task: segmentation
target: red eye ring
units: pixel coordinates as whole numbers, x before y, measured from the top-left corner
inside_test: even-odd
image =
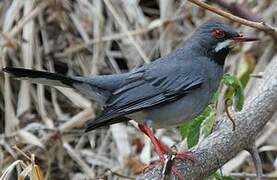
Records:
[[[217,29],[212,32],[212,33],[215,38],[219,39],[224,38],[226,34],[225,33],[222,29]]]

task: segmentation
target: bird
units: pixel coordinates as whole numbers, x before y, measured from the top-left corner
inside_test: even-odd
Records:
[[[2,70],[10,75],[10,76],[20,80],[27,80],[33,83],[39,83],[51,86],[58,86],[76,89],[76,91],[97,102],[102,109],[101,113],[96,119],[88,121],[85,131],[88,132],[101,127],[128,121],[132,119],[136,121],[140,130],[149,137],[161,162],[165,162],[165,156],[171,154],[172,150],[158,140],[155,136],[152,129],[177,127],[201,114],[208,105],[219,86],[223,74],[224,64],[227,56],[233,47],[239,42],[255,41],[259,38],[247,37],[239,33],[232,27],[220,21],[210,21],[198,27],[187,40],[182,47],[178,48],[169,54],[149,63],[125,73],[106,75],[84,76],[66,76],[60,74],[21,68],[11,67],[6,67]],[[188,152],[180,152],[175,156],[181,159],[190,159],[192,155]]]

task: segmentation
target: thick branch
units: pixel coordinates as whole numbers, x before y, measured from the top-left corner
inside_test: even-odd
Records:
[[[232,126],[225,115],[219,118],[219,125],[214,132],[200,143],[199,146],[192,151],[195,158],[195,162],[185,161],[180,161],[176,162],[176,166],[179,173],[184,175],[184,179],[202,179],[214,172],[242,150],[251,148],[257,135],[271,118],[277,109],[277,54],[268,66],[262,79],[258,80],[255,88],[256,90],[246,100],[243,110],[238,113],[233,113],[233,116],[236,121],[236,130],[232,132]],[[161,176],[161,168],[155,168],[157,169],[152,169],[145,173],[140,179],[159,179]]]

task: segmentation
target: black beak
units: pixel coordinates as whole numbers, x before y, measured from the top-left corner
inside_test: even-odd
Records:
[[[245,37],[244,35],[240,35],[236,37],[231,38],[236,42],[248,42],[261,40],[259,38],[251,37]]]

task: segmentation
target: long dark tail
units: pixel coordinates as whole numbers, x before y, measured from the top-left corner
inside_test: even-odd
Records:
[[[53,73],[42,71],[38,71],[29,69],[19,68],[9,67],[7,67],[3,69],[3,71],[11,75],[13,78],[21,80],[27,80],[33,83],[37,83],[42,84],[53,86],[70,87],[72,87],[73,83],[80,83],[80,81],[67,76],[61,75],[62,74]]]
[[[105,99],[106,99],[104,90],[98,90],[97,87],[91,86],[83,86],[81,85],[88,82],[83,81],[79,78],[70,77],[55,73],[52,73],[43,71],[39,71],[21,68],[6,67],[2,70],[7,73],[11,76],[16,79],[23,80],[27,80],[33,83],[46,84],[44,85],[55,86],[68,87],[77,89],[81,93],[92,99],[98,100],[98,103],[103,104],[104,104]],[[107,126],[117,123],[122,122],[128,121],[130,119],[126,117],[118,117],[120,118],[109,119],[105,119],[97,118],[94,120],[89,121],[86,125],[86,132],[91,131],[100,127]],[[96,92],[94,95],[94,91]],[[92,84],[87,84],[90,85]]]

